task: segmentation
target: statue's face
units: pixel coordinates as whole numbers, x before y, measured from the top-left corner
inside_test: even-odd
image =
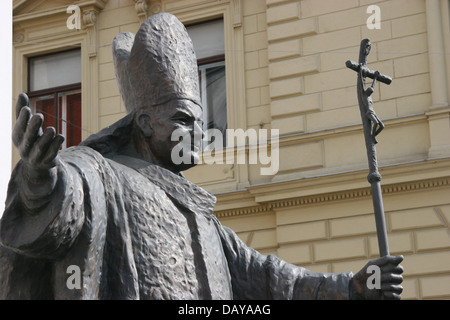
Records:
[[[363,39],[361,43],[361,49],[360,54],[362,53],[367,56],[368,55],[369,55],[371,48],[371,43],[369,39]]]
[[[198,163],[202,136],[202,111],[201,107],[189,100],[181,99],[176,99],[165,104],[147,109],[150,116],[147,124],[151,130],[151,136],[148,140],[149,147],[152,153],[164,167],[174,168],[177,171],[182,171],[194,166]],[[181,143],[178,137],[184,137],[183,150],[183,159],[189,159],[184,163],[178,164],[174,162],[172,151],[176,145],[180,149]]]

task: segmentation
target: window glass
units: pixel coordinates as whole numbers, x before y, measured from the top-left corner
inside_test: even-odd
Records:
[[[210,21],[186,27],[188,32],[193,41],[199,67],[199,76],[201,97],[203,109],[203,129],[205,132],[203,147],[207,147],[217,149],[226,147],[227,111],[226,92],[224,33],[224,25],[222,19]],[[223,138],[222,141],[215,141],[217,134],[210,129],[220,130]]]
[[[78,90],[74,91],[68,92],[63,92],[58,94],[59,98],[59,107],[60,121],[59,123],[60,133],[66,138],[63,147],[78,145],[81,141],[81,92]]]
[[[209,145],[213,142],[217,143],[219,141],[211,141],[211,138],[208,134],[208,129],[217,129],[222,133],[223,139],[221,146],[226,146],[226,136],[225,131],[227,127],[226,97],[225,68],[225,64],[222,60],[222,62],[215,63],[199,66],[199,75],[202,98],[203,110],[203,128],[205,132],[205,142]]]
[[[29,77],[29,90],[34,91],[81,82],[81,58],[80,49],[59,53],[30,58],[29,61],[29,68],[30,72]]]
[[[224,29],[223,20],[221,19],[207,22],[190,26],[187,27],[187,31],[193,42],[195,51],[196,53],[197,59],[203,59],[208,57],[222,55],[225,53],[224,42]]]
[[[55,97],[55,94],[46,95],[30,99],[34,109],[34,113],[40,113],[44,115],[44,122],[42,126],[44,128],[48,127],[52,127],[57,128],[58,122],[57,123],[56,112]]]
[[[81,91],[79,90],[73,90],[75,91],[59,92],[55,94],[35,97],[30,100],[33,107],[33,112],[43,114],[44,118],[43,128],[50,127],[54,127],[57,132],[65,137],[65,140],[62,146],[64,148],[77,145],[81,142]],[[54,99],[56,95],[59,99]]]

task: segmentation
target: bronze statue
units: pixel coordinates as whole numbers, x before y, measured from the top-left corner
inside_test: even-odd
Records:
[[[202,118],[196,60],[192,44],[184,27],[173,15],[163,13],[152,16],[144,22],[136,35],[122,34],[116,37],[113,45],[117,79],[128,113],[123,119],[87,139],[79,146],[58,151],[63,140],[52,128],[42,129],[43,115],[32,115],[26,95],[20,95],[17,104],[17,121],[13,130],[13,141],[22,158],[12,173],[6,204],[0,227],[0,298],[5,299],[360,299],[400,299],[402,276],[401,257],[387,256],[370,261],[359,273],[317,273],[289,264],[273,255],[265,256],[246,246],[229,227],[222,226],[213,213],[216,197],[183,178],[182,172],[196,163],[173,164],[170,154],[175,143],[169,138],[174,130],[182,130],[192,136]],[[366,283],[370,275],[366,270],[372,264],[381,269],[381,288],[369,289]],[[68,270],[81,269],[81,286],[68,286]],[[190,158],[198,157],[198,146],[192,145]]]

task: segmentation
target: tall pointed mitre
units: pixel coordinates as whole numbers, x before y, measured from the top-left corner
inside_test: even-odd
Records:
[[[187,99],[201,106],[199,86],[197,62],[193,44],[184,26],[174,15],[167,13],[161,13],[152,16],[143,23],[135,36],[131,33],[122,33],[115,37],[113,43],[113,54],[116,77],[121,95],[125,104],[128,113],[138,109],[163,104],[174,99]]]

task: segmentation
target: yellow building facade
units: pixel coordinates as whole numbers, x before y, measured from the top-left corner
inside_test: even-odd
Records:
[[[26,91],[38,96],[39,90],[32,91],[34,65],[44,56],[79,49],[79,79],[63,91],[80,95],[80,132],[83,139],[122,118],[126,112],[115,79],[111,40],[121,32],[135,32],[147,17],[160,12],[172,12],[187,26],[220,19],[223,24],[223,59],[225,68],[227,128],[244,130],[279,129],[277,139],[258,140],[259,149],[263,144],[279,162],[271,174],[261,174],[265,163],[248,163],[255,146],[248,141],[240,145],[203,153],[203,163],[185,172],[186,177],[217,196],[216,214],[222,223],[234,229],[247,244],[265,254],[275,254],[289,262],[316,271],[330,272],[357,271],[379,254],[370,189],[364,140],[356,93],[356,73],[345,67],[345,60],[357,60],[361,39],[368,38],[373,42],[368,66],[394,78],[391,85],[377,84],[373,96],[375,111],[386,127],[378,137],[377,148],[390,250],[393,255],[404,254],[404,299],[450,299],[450,40],[449,27],[450,7],[447,0],[91,0],[13,0],[13,96]],[[219,155],[236,159],[241,151],[247,161],[209,164]],[[13,151],[13,163],[18,161],[18,154]],[[67,10],[72,4],[79,9]]]

